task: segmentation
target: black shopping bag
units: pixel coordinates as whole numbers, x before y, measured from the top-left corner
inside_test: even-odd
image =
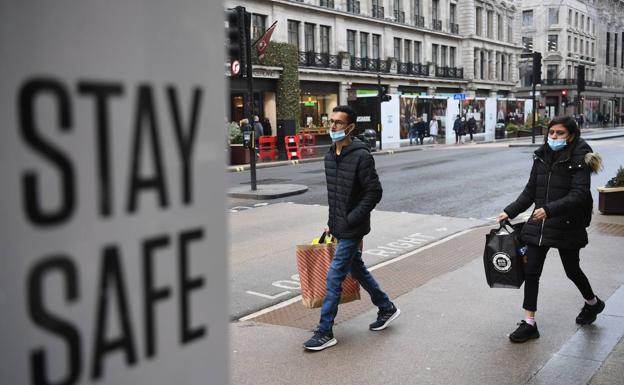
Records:
[[[524,254],[526,250],[526,245],[522,241],[520,235],[524,222],[513,225],[508,221],[502,221],[498,229],[493,229],[486,236],[486,243],[483,257],[485,270],[486,279],[489,286],[493,288],[520,288],[524,280]]]

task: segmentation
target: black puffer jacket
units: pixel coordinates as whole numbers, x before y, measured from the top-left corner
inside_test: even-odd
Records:
[[[340,156],[335,154],[335,144],[331,146],[324,159],[327,185],[329,212],[328,226],[332,234],[339,239],[343,238],[352,239],[359,239],[370,232],[370,213],[382,197],[382,188],[375,167],[375,163],[368,146],[355,137],[352,143],[342,149]]]
[[[545,220],[528,220],[521,233],[523,240],[529,244],[556,248],[573,249],[584,247],[589,242],[585,228],[590,225],[593,203],[590,188],[591,172],[597,172],[600,167],[600,158],[583,139],[578,138],[563,149],[561,154],[553,154],[552,150],[545,144],[535,151],[534,161],[529,180],[526,186],[516,201],[511,204],[504,209],[510,218],[514,218],[535,203],[534,209],[544,208],[547,216]]]

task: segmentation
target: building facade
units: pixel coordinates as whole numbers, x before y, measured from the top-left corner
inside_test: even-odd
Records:
[[[513,2],[462,0],[252,0],[227,1],[226,7],[244,6],[252,15],[252,34],[257,37],[274,22],[278,23],[271,40],[295,45],[299,53],[299,70],[301,114],[297,122],[300,127],[323,125],[332,108],[338,104],[344,104],[360,95],[376,92],[379,73],[381,83],[394,93],[428,96],[447,96],[464,92],[468,97],[501,95],[513,97],[518,80],[517,64],[521,49],[519,38],[519,9]],[[275,79],[279,77],[280,67],[254,66],[254,87],[259,90],[254,97],[257,109],[275,125]],[[245,95],[242,90],[245,81],[232,79],[231,119],[239,118]]]
[[[523,0],[521,4],[521,28],[523,52],[529,54],[534,51],[542,52],[542,77],[538,92],[539,105],[548,116],[583,113],[589,123],[596,123],[604,116],[608,116],[610,121],[619,120],[624,81],[624,54],[621,48],[624,44],[623,31],[624,4],[620,1],[588,0],[547,1]],[[529,97],[532,79],[531,60],[524,60],[519,64],[520,76],[519,95]],[[579,96],[577,89],[578,66],[585,70],[586,90]]]

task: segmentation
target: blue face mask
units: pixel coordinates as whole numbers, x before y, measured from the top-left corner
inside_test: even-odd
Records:
[[[558,151],[564,148],[567,144],[567,140],[565,139],[554,139],[548,138],[547,142],[548,142],[549,147],[554,151]]]
[[[346,136],[345,130],[342,130],[338,131],[330,131],[329,134],[331,138],[332,142],[336,142],[341,140],[345,138]]]

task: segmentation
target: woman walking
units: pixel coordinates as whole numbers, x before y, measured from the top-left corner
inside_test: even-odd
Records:
[[[499,221],[515,217],[534,204],[534,209],[530,218],[523,227],[521,237],[527,243],[523,307],[525,311],[525,318],[519,323],[517,328],[509,337],[512,342],[523,342],[540,337],[535,319],[539,282],[547,252],[551,247],[558,250],[566,275],[576,286],[585,300],[585,304],[576,318],[576,323],[584,325],[594,322],[598,314],[603,311],[605,305],[603,301],[596,297],[588,280],[579,265],[579,251],[589,243],[586,228],[590,225],[593,202],[590,190],[591,172],[597,172],[601,167],[601,159],[580,136],[580,131],[575,120],[570,117],[557,117],[550,122],[546,143],[535,151],[534,160],[528,183],[516,201],[507,206],[498,217]]]

